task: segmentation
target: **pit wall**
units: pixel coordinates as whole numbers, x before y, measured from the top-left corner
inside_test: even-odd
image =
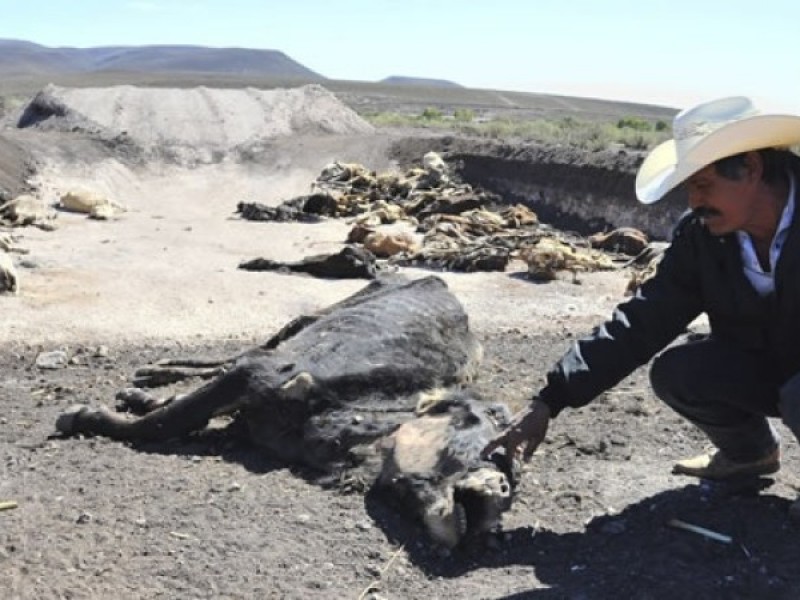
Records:
[[[521,203],[535,211],[541,221],[562,229],[585,235],[621,227],[636,227],[655,240],[668,240],[675,224],[687,206],[682,193],[674,192],[655,205],[643,205],[636,200],[634,193],[635,174],[644,155],[623,150],[592,152],[569,148],[524,144],[520,145],[445,137],[399,141],[394,147],[396,157],[401,162],[417,153],[418,157],[431,150],[441,153],[447,162],[465,182],[498,193],[510,204]]]

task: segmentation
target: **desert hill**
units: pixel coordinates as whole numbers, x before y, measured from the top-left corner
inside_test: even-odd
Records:
[[[512,115],[517,118],[560,118],[571,116],[586,119],[613,120],[623,117],[671,120],[677,110],[670,107],[541,93],[468,88],[448,80],[394,75],[379,81],[337,80],[318,73],[276,50],[264,50],[177,45],[125,47],[119,46],[86,48],[48,47],[28,41],[0,39],[0,96],[31,97],[49,83],[67,87],[102,87],[125,85],[174,88],[203,86],[225,88],[255,87],[265,89],[292,87],[308,83],[321,83],[352,108],[360,112],[397,111],[418,112],[428,106],[470,109]]]
[[[421,86],[453,88],[461,88],[464,87],[455,82],[443,79],[425,78],[420,77],[400,76],[395,75],[382,79],[379,83],[394,85]]]
[[[297,77],[309,81],[321,81],[325,78],[290,58],[281,51],[238,48],[215,48],[187,45],[118,46],[81,48],[62,47],[52,48],[26,41],[0,39],[0,77],[8,75],[86,73],[102,71],[144,72],[153,73],[169,72],[222,73],[244,75],[268,75],[282,77]]]

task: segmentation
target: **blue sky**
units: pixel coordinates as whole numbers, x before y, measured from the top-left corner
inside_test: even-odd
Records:
[[[659,103],[679,107],[723,95],[747,94],[776,107],[800,111],[800,1],[794,0],[386,0],[50,0],[45,2],[0,0],[0,38],[24,39],[49,46],[85,47],[107,45],[188,44],[278,49],[314,71],[331,78],[376,81],[393,74],[448,79],[470,87],[568,94]]]

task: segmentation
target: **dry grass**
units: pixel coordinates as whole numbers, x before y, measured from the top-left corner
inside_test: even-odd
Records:
[[[613,118],[609,121],[580,119],[572,117],[527,119],[502,116],[466,119],[457,109],[451,116],[435,109],[427,108],[417,115],[402,114],[397,112],[370,113],[362,115],[376,127],[410,127],[452,132],[473,136],[494,139],[511,139],[526,142],[567,145],[592,150],[603,150],[616,146],[638,150],[648,150],[671,136],[671,130],[663,119],[653,121],[637,118],[638,126],[634,127],[626,125],[627,119]]]

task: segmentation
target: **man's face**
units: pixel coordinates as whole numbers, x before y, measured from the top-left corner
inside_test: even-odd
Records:
[[[712,235],[720,236],[739,230],[747,231],[750,224],[754,222],[759,203],[756,201],[754,180],[748,167],[743,168],[738,179],[729,179],[718,174],[712,164],[699,171],[686,180],[685,187],[688,194],[688,206],[701,218]]]

